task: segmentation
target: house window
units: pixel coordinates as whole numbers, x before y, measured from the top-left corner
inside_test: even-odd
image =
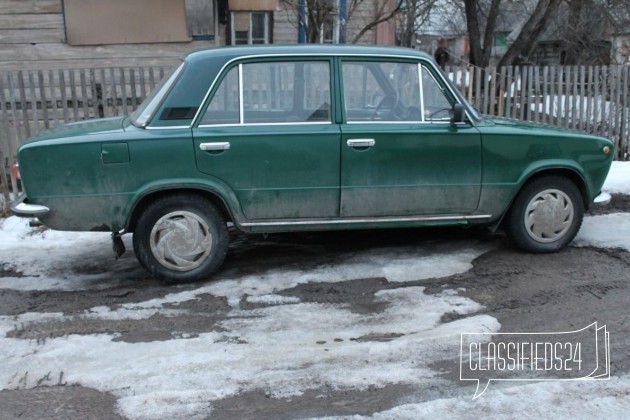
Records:
[[[266,44],[271,43],[271,12],[231,12],[231,41],[232,45],[247,44]]]
[[[337,43],[338,38],[337,17],[336,15],[332,15],[328,14],[322,24],[320,32],[320,43]]]

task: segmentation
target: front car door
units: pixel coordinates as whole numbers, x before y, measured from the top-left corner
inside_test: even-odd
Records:
[[[333,113],[331,97],[331,77],[332,59],[314,58],[272,59],[268,58],[236,63],[226,70],[215,87],[198,125],[192,130],[198,170],[225,182],[236,195],[247,220],[293,219],[331,217],[339,217],[339,197],[340,129],[338,124],[333,124]]]
[[[388,59],[345,58],[341,60],[344,112],[344,121],[342,125],[341,170],[341,217],[369,217],[425,215],[446,215],[453,216],[470,214],[477,208],[481,185],[481,138],[479,132],[469,123],[451,124],[449,114],[456,99],[448,90],[433,67],[416,61]]]

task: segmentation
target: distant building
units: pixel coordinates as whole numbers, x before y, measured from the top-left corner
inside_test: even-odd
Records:
[[[303,0],[58,0],[0,0],[0,69],[18,69],[120,66],[168,64],[190,51],[210,46],[273,43],[288,44],[298,42],[300,30],[298,11]],[[380,0],[367,0],[357,4],[350,19],[344,20],[336,10],[322,25],[320,42],[349,42],[369,23],[373,21]],[[360,43],[395,44],[394,29],[385,22],[374,26],[361,37]],[[348,6],[349,0],[336,0],[337,7]],[[346,40],[340,39],[340,27],[345,24]]]

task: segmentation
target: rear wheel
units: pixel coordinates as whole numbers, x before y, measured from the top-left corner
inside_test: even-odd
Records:
[[[175,194],[158,199],[149,205],[140,216],[133,235],[133,244],[136,255],[141,264],[155,277],[173,283],[196,281],[206,278],[220,267],[226,256],[229,239],[224,218],[211,202],[199,196],[188,194]]]
[[[558,176],[546,176],[534,180],[525,185],[510,208],[505,220],[505,229],[508,236],[517,247],[526,251],[536,253],[553,252],[566,246],[574,239],[582,223],[584,210],[584,206],[580,191],[574,183],[568,179]]]

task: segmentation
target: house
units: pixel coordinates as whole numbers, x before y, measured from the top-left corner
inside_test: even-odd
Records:
[[[300,40],[301,24],[300,16],[308,0],[38,0],[0,0],[0,68],[5,70],[127,66],[169,65],[188,52],[205,47],[236,44],[296,43]],[[321,37],[316,41],[336,43],[351,40],[377,18],[382,0],[331,0],[333,9],[320,28]],[[394,44],[393,30],[385,22],[364,31],[358,42]]]
[[[563,2],[552,17],[532,50],[521,57],[521,62],[542,65],[610,64],[624,62],[624,52],[628,43],[627,29],[630,24],[630,14],[622,4],[595,1],[582,4],[581,8]],[[450,64],[459,64],[467,61],[469,50],[465,14],[462,2],[444,1],[435,4],[425,19],[418,26],[416,37],[420,48],[432,54],[440,46],[447,48],[450,54]],[[494,30],[490,65],[495,64],[517,37],[536,4],[536,0],[502,1]]]

